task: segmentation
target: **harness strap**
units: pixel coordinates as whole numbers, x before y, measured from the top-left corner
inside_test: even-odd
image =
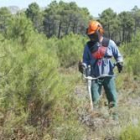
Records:
[[[102,46],[107,47],[108,47],[110,39],[103,37]]]
[[[107,50],[108,45],[109,43],[109,39],[104,37],[102,42],[101,43],[100,45],[98,42],[92,41],[87,42],[87,44],[91,53],[94,58],[98,60],[98,59],[102,59],[104,57]]]

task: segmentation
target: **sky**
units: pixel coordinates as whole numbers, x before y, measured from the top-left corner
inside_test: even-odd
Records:
[[[133,6],[138,6],[139,9],[140,7],[140,0],[130,0],[132,1],[126,0],[62,0],[65,2],[69,2],[73,1],[76,2],[79,7],[84,7],[88,8],[89,11],[92,16],[97,17],[98,17],[98,14],[101,14],[103,11],[104,10],[108,8],[111,8],[114,12],[119,13],[123,11],[129,11],[135,7]],[[11,6],[17,6],[21,9],[23,8],[27,8],[29,4],[33,3],[31,2],[35,2],[41,7],[48,7],[46,6],[52,2],[52,0],[0,0],[0,7]],[[59,0],[55,0],[58,2],[59,2]]]

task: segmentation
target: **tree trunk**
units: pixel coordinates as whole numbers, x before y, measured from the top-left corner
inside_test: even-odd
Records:
[[[60,20],[58,30],[58,38],[62,37],[61,36],[62,23]]]

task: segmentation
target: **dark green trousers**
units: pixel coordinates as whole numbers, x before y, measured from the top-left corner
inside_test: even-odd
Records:
[[[105,93],[108,101],[109,107],[115,107],[117,104],[117,94],[116,90],[114,77],[102,77],[104,78],[100,78],[94,81],[92,81],[91,88],[92,99],[94,104],[97,104],[98,103],[100,98],[101,92],[102,87],[104,87]]]

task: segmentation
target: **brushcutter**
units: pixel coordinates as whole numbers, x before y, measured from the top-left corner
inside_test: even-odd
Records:
[[[87,81],[87,86],[90,99],[91,110],[92,109],[93,111],[93,106],[92,95],[91,91],[92,81],[93,81],[100,78],[107,77],[115,77],[115,75],[104,75],[96,77],[92,77],[91,74],[91,66],[89,65],[88,67],[87,65],[83,63],[83,79],[86,79]],[[115,68],[116,65],[117,67],[117,63],[115,63],[113,68]]]

